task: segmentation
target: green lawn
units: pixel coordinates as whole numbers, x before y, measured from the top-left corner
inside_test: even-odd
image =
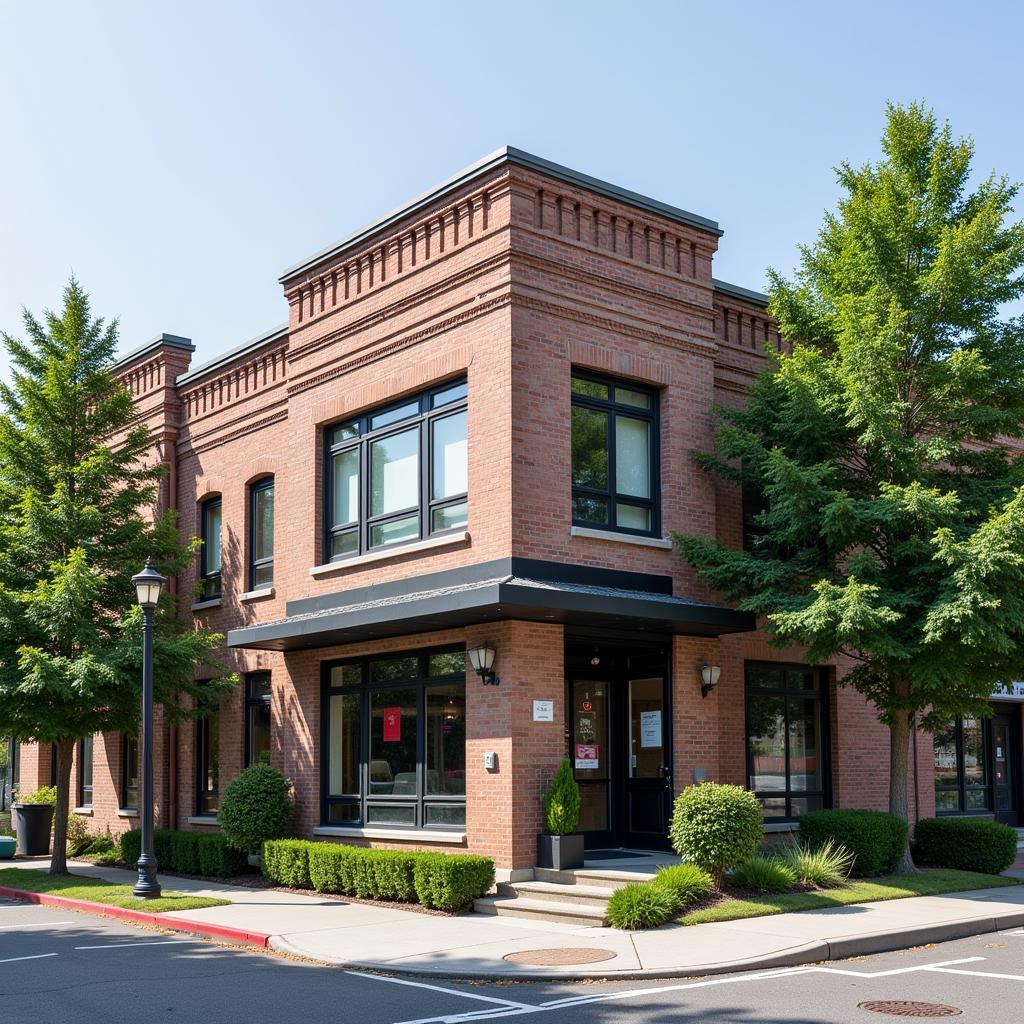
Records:
[[[46,871],[31,869],[8,868],[0,870],[0,885],[40,893],[50,893],[71,898],[91,901],[128,909],[158,912],[199,909],[230,904],[229,900],[194,896],[172,892],[164,892],[161,898],[150,900],[140,900],[133,897],[130,886],[112,884],[100,879],[78,875],[62,876],[50,876]]]
[[[946,869],[923,869],[920,873],[912,875],[897,875],[872,879],[852,879],[848,885],[838,889],[741,898],[726,896],[714,905],[685,914],[678,920],[685,925],[724,921],[846,905],[850,904],[939,894],[977,889],[1024,884],[1024,880],[1000,876]]]

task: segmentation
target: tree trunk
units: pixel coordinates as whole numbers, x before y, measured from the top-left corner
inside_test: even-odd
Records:
[[[896,868],[897,873],[916,873],[917,869],[912,858],[909,841],[909,756],[911,724],[911,714],[900,710],[890,727],[890,786],[889,807],[890,813],[899,817],[908,823],[908,835],[901,858]]]
[[[74,739],[62,739],[57,744],[58,761],[57,784],[57,795],[54,818],[54,829],[50,871],[51,875],[68,875],[66,854],[67,836],[67,825],[70,803],[70,783],[75,743]]]

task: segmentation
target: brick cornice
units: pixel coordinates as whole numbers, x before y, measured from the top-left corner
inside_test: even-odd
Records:
[[[223,426],[212,429],[198,438],[190,433],[187,437],[179,438],[177,445],[180,460],[191,457],[289,418],[287,404],[282,404],[281,408],[271,414],[260,419],[243,421],[245,425],[223,433]]]

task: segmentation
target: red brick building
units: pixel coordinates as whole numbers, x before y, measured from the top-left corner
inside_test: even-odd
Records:
[[[182,531],[205,541],[193,573],[176,581],[195,620],[226,634],[225,656],[242,683],[208,720],[156,730],[156,789],[160,825],[215,829],[218,794],[247,761],[266,754],[296,787],[296,832],[376,845],[473,851],[492,855],[501,869],[528,869],[534,862],[543,788],[561,756],[570,754],[583,795],[583,828],[592,847],[662,846],[673,793],[704,777],[751,786],[761,798],[770,829],[789,830],[802,812],[821,806],[886,806],[888,735],[859,695],[836,685],[843,665],[805,666],[800,650],[771,651],[749,617],[720,606],[672,548],[672,531],[706,531],[737,545],[754,540],[738,494],[700,473],[689,453],[713,445],[715,403],[740,402],[769,345],[782,345],[762,295],[714,279],[712,262],[722,234],[715,222],[508,148],[490,156],[382,219],[290,268],[281,277],[289,321],[211,362],[193,367],[190,341],[164,334],[117,364],[169,470],[162,500],[179,509]],[[989,723],[958,723],[944,744],[914,736],[913,813],[956,812],[996,813],[1016,823],[1020,709]],[[123,828],[135,819],[137,767],[134,741],[110,734],[81,745],[72,784],[95,827]],[[49,751],[25,746],[18,771],[22,788],[50,781]],[[484,648],[493,652],[492,676],[475,672],[466,655]]]

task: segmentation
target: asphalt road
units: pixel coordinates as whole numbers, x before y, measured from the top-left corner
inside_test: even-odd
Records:
[[[1024,1018],[1024,929],[870,957],[806,967],[697,979],[662,980],[645,983],[526,983],[505,984],[419,980],[345,971],[105,921],[94,916],[0,901],[0,1023],[7,1024],[148,1024],[159,1021],[210,1024],[320,1024],[464,1024],[517,1017],[538,1017],[537,1024],[768,1024],[865,1024],[906,1019],[862,1010],[858,1004],[876,1000],[913,1000],[951,1005],[963,1011],[957,1020],[979,1024],[1019,1024]]]

